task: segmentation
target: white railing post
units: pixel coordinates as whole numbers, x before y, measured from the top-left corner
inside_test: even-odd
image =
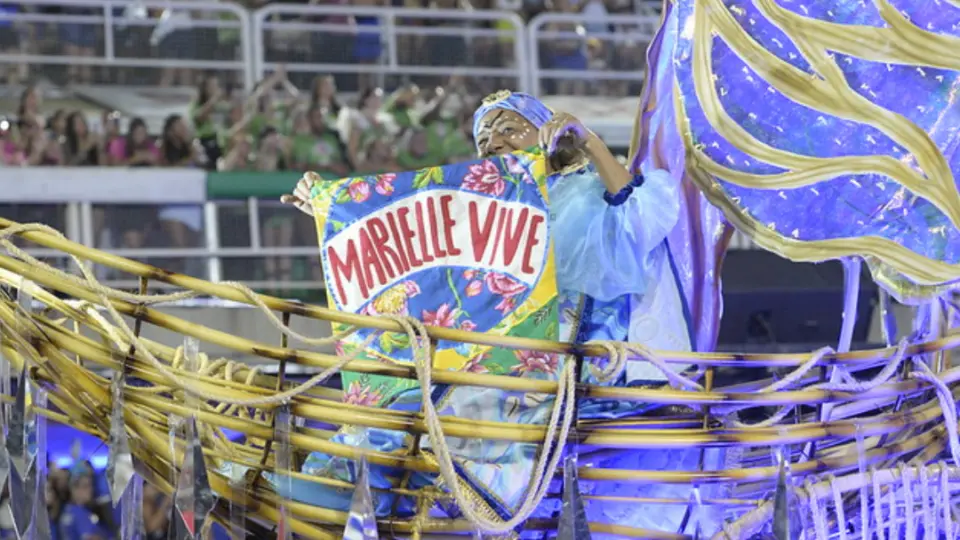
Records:
[[[65,229],[64,233],[69,240],[83,244],[83,229],[81,219],[80,203],[74,202],[67,202],[65,212]]]
[[[390,69],[395,69],[399,67],[398,52],[398,41],[396,29],[396,18],[392,11],[382,18],[385,22],[385,32],[387,52],[387,64]]]
[[[96,232],[93,225],[93,203],[88,201],[82,201],[79,205],[80,240],[82,244],[92,247],[96,247]]]
[[[244,85],[246,93],[252,93],[256,83],[259,79],[256,71],[259,61],[255,49],[256,34],[254,30],[253,15],[248,11],[244,9],[241,21],[240,44],[239,42],[240,54],[244,61],[245,66],[244,73]]]
[[[249,197],[247,200],[248,216],[248,221],[250,230],[251,248],[253,252],[259,252],[262,248],[259,208],[259,200],[255,197]]]
[[[252,89],[256,82],[262,80],[265,75],[265,54],[266,48],[264,42],[264,23],[268,13],[265,9],[259,9],[254,12],[250,18],[251,22],[251,66],[252,80],[250,84]]]
[[[216,254],[219,250],[221,246],[220,240],[218,208],[215,202],[211,201],[207,201],[204,205],[204,219],[203,223],[204,229],[206,248],[209,254],[207,258],[207,280],[214,282],[218,282],[222,281],[222,263],[220,258]]]
[[[539,29],[543,22],[542,18],[535,16],[525,25],[526,37],[525,41],[526,45],[526,53],[527,59],[530,63],[528,68],[530,91],[532,95],[541,96],[540,75],[540,63],[538,37]]]
[[[114,29],[113,6],[112,2],[108,1],[104,5],[104,55],[106,59],[111,61],[115,59],[115,42]]]

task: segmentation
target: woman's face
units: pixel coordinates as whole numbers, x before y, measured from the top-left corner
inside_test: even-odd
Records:
[[[85,137],[87,134],[87,125],[82,115],[75,115],[72,120],[72,127],[75,134],[79,137]]]
[[[279,146],[280,139],[279,135],[274,131],[262,139],[261,144],[261,149],[263,150],[272,151],[276,150]]]
[[[39,95],[36,89],[30,89],[24,97],[24,106],[27,112],[35,112],[39,109],[40,101]]]
[[[538,130],[528,121],[514,111],[495,109],[486,114],[481,120],[475,136],[479,154],[483,157],[505,154],[520,150],[524,150],[538,144]]]
[[[171,130],[173,135],[180,140],[185,142],[189,139],[189,135],[186,123],[181,119],[177,119],[174,123]]]
[[[207,77],[204,82],[204,89],[208,97],[214,95],[218,92],[220,87],[219,80],[217,77]]]
[[[45,487],[45,501],[47,505],[54,504],[57,500],[57,495],[52,480],[47,480]]]
[[[109,114],[104,114],[103,117],[104,133],[109,137],[114,137],[119,135],[120,131],[119,120],[113,112]]]
[[[145,126],[141,125],[137,125],[131,133],[131,140],[135,146],[139,146],[143,144],[146,140],[148,135]]]
[[[317,98],[327,99],[333,97],[336,92],[336,87],[334,79],[331,75],[322,77],[318,86],[318,93]]]
[[[377,111],[381,108],[382,104],[382,91],[379,89],[369,94],[361,105],[361,108],[365,111],[369,112],[373,112]]]
[[[370,156],[376,161],[382,162],[391,160],[393,157],[393,151],[391,146],[383,140],[379,139],[371,143],[369,152]]]
[[[409,151],[417,156],[422,156],[426,154],[428,150],[428,138],[426,132],[421,129],[412,135],[409,142]]]
[[[93,486],[92,479],[88,476],[83,476],[83,477],[75,481],[71,489],[71,497],[75,505],[76,504],[82,506],[88,505],[93,499]]]
[[[51,121],[51,127],[54,133],[61,135],[65,132],[66,128],[66,115],[62,114],[57,114]]]
[[[251,151],[251,145],[246,134],[237,134],[232,140],[231,144],[233,149],[237,151],[241,156],[248,156]]]

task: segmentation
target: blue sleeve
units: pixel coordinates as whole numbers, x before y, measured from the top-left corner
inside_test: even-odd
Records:
[[[609,194],[594,168],[588,168],[560,179],[550,192],[550,203],[553,220],[558,284],[561,289],[583,293],[602,301],[608,301],[626,294],[644,294],[647,286],[655,277],[657,257],[662,256],[663,250],[657,250],[677,222],[679,211],[679,184],[667,171],[644,166],[642,175],[638,175],[617,194]]]

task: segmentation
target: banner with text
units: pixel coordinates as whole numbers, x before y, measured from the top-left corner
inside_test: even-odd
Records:
[[[320,182],[314,187],[313,201],[330,307],[358,314],[414,316],[428,325],[500,335],[513,335],[554,340],[558,339],[557,290],[542,160],[532,154],[518,153],[478,161],[406,172]],[[433,357],[436,368],[525,375],[522,356],[512,351],[440,341]],[[344,372],[343,379],[347,402],[371,406],[383,405],[400,391],[416,386],[416,381]],[[412,351],[406,335],[390,333],[373,342],[360,358],[391,362],[412,362]],[[359,332],[340,342],[339,353],[350,353],[367,339],[368,332]]]

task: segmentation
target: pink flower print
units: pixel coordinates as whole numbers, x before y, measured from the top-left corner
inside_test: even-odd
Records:
[[[505,314],[511,311],[515,308],[516,302],[514,297],[503,297],[499,303],[494,308],[499,311],[503,314]]]
[[[379,195],[390,196],[394,191],[393,181],[394,182],[397,175],[392,173],[378,175],[375,186],[375,190]]]
[[[512,297],[522,293],[526,290],[526,285],[503,273],[491,272],[485,275],[484,280],[488,288],[491,293],[505,297]]]
[[[423,309],[421,318],[426,325],[450,328],[454,326],[456,322],[455,312],[448,303],[443,303],[434,313]]]
[[[465,293],[467,297],[474,297],[478,295],[482,292],[483,287],[483,283],[479,280],[474,280],[469,283],[465,289]]]
[[[464,320],[460,325],[460,329],[464,331],[471,332],[475,330],[477,326],[474,322],[469,320]]]
[[[480,355],[470,359],[464,366],[461,371],[465,372],[476,373],[484,373],[489,372],[487,368],[480,363],[486,359],[486,355]]]
[[[463,275],[464,279],[471,280],[475,278],[477,276],[478,272],[477,270],[464,270]]]
[[[463,178],[462,185],[465,189],[481,193],[497,196],[503,195],[505,188],[505,182],[501,175],[499,170],[492,160],[485,160],[471,165],[470,164],[468,172]]]
[[[513,175],[519,176],[527,183],[534,183],[534,182],[528,171],[524,166],[521,160],[513,154],[507,154],[503,156],[508,172]]]
[[[348,404],[364,406],[375,406],[382,398],[379,392],[368,387],[363,386],[357,381],[352,381],[344,396],[344,402]]]
[[[411,280],[407,280],[384,291],[370,302],[361,310],[361,314],[366,315],[408,315],[408,303],[409,299],[419,295],[421,291],[417,283]]]
[[[343,356],[346,354],[345,353],[342,341],[337,341],[334,346],[335,352],[338,356]]]
[[[370,187],[364,178],[356,178],[348,185],[348,192],[351,198],[354,202],[361,203],[369,199],[370,195]]]
[[[513,352],[519,363],[513,367],[512,371],[522,375],[540,372],[548,374],[552,374],[556,372],[558,365],[558,354],[550,353],[536,351],[518,350]]]

